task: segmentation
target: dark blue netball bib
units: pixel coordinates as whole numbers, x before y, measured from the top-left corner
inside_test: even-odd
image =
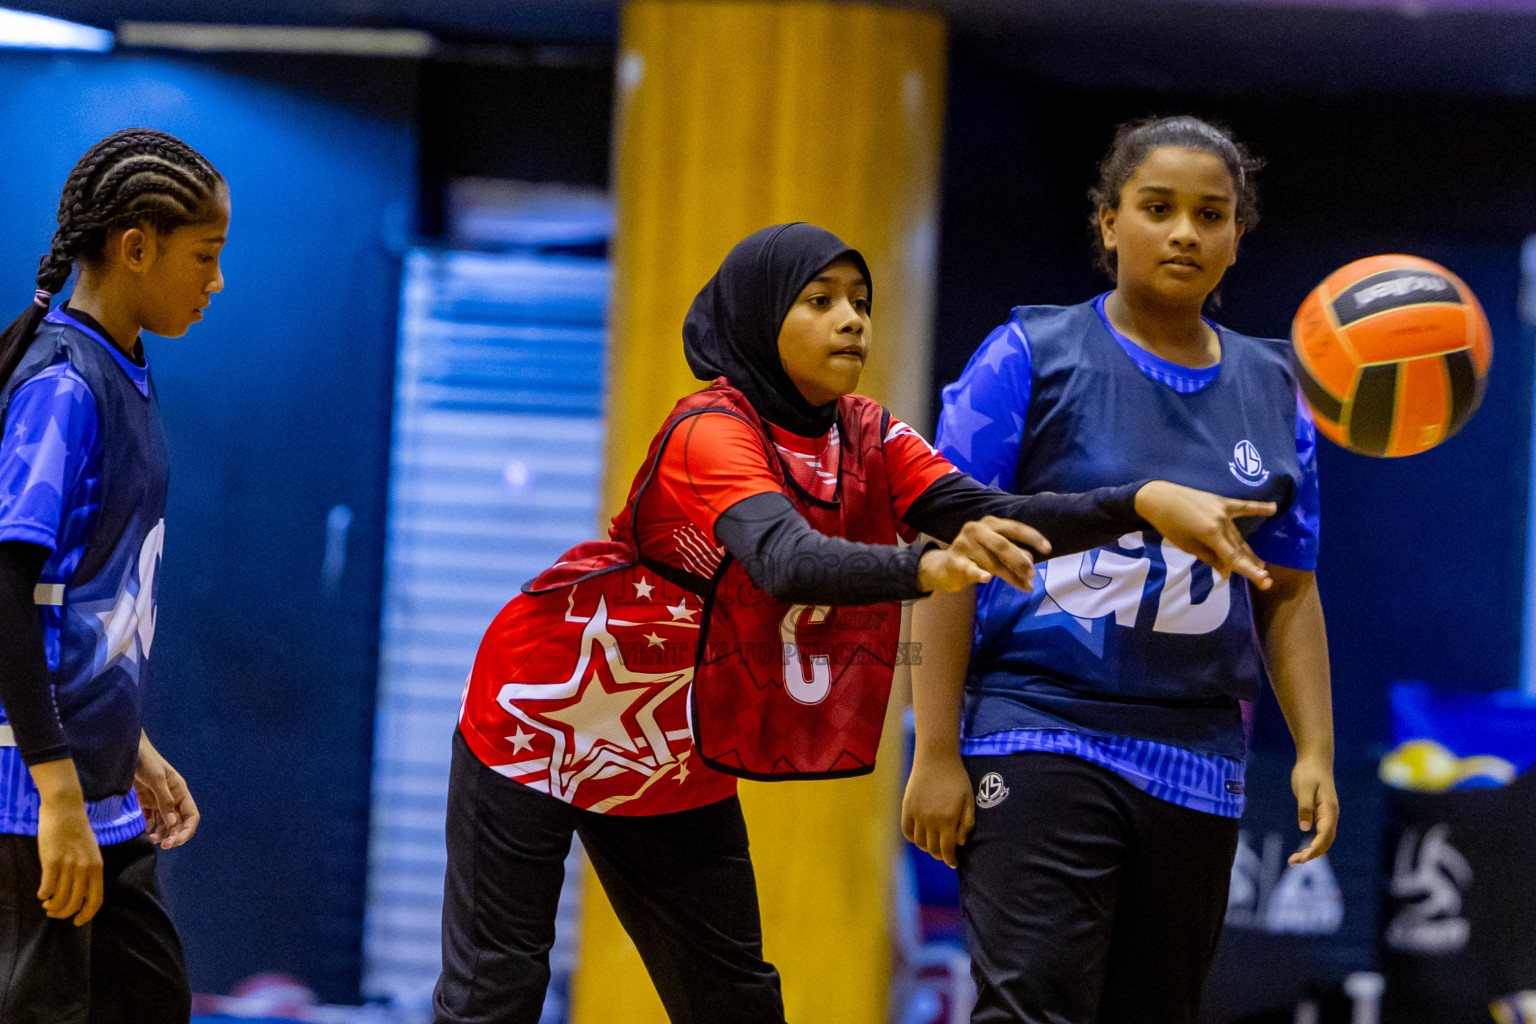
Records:
[[[87,802],[129,793],[137,763],[143,687],[156,625],[155,583],[162,552],[168,471],[167,449],[154,388],[146,369],[130,363],[106,338],[60,309],[48,315],[23,359],[0,395],[0,409],[7,408],[17,387],[63,358],[88,386],[96,406],[100,483],[96,508],[70,510],[70,514],[92,516],[90,536],[62,580],[38,586],[37,603],[56,609],[59,632],[57,664],[53,675],[54,697]]]
[[[1031,594],[992,584],[981,591],[965,711],[965,734],[974,737],[1020,729],[1062,729],[1098,735],[1135,737],[1236,758],[1245,754],[1238,699],[1253,697],[1263,672],[1245,579],[1226,580],[1149,529],[1128,534],[1113,546],[1045,561]],[[1275,502],[1284,513],[1301,488],[1294,383],[1286,344],[1220,329],[1221,363],[1207,372],[1169,366],[1166,380],[1158,379],[1157,360],[1112,333],[1093,302],[1070,307],[1018,307],[1010,327],[1027,339],[1030,367],[1019,461],[1011,489],[1020,493],[1082,491],[1135,479],[1163,479],[1236,498]],[[1241,522],[1251,532],[1260,520]]]

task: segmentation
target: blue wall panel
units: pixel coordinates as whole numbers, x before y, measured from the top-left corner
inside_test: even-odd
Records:
[[[202,323],[181,340],[148,339],[148,353],[162,397],[174,465],[148,721],[151,736],[186,777],[205,817],[197,838],[161,861],[196,989],[219,992],[256,970],[291,971],[332,1001],[354,998],[358,987],[390,406],[399,268],[385,243],[407,232],[415,193],[416,66],[405,62],[274,58],[189,61],[143,56],[52,55],[0,51],[0,187],[10,219],[6,243],[0,250],[0,304],[7,319],[28,301],[37,257],[46,249],[61,185],[75,159],[95,138],[140,123],[174,132],[209,156],[231,183],[234,216],[224,265],[228,284]],[[344,566],[329,586],[322,577],[329,511],[337,505],[352,511]]]

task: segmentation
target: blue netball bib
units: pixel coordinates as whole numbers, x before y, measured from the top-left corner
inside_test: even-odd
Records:
[[[967,737],[1026,729],[1061,729],[1097,735],[1130,736],[1236,758],[1245,754],[1238,699],[1253,697],[1263,672],[1245,579],[1224,579],[1150,530],[1130,532],[1113,545],[1042,562],[1033,593],[992,583],[980,592],[965,712]],[[1028,357],[1024,414],[1016,426],[1020,452],[1011,483],[1014,492],[1077,492],[1140,478],[1163,479],[1232,497],[1275,502],[1284,514],[1298,498],[1304,477],[1297,446],[1296,390],[1286,344],[1220,329],[1221,363],[1203,372],[1164,364],[1112,331],[1094,302],[1068,307],[1018,307],[1009,325]],[[1260,519],[1241,522],[1246,533],[1260,528]]]
[[[26,355],[0,394],[0,407],[8,413],[14,391],[36,375],[67,361],[70,379],[84,381],[95,404],[96,480],[87,506],[74,508],[61,492],[53,541],[36,595],[48,635],[55,701],[88,803],[122,801],[119,811],[130,817],[131,790],[141,727],[142,692],[156,624],[155,585],[162,552],[168,471],[167,448],[153,384],[146,368],[132,363],[107,339],[61,310],[49,313]],[[83,536],[76,537],[80,523],[88,523]]]

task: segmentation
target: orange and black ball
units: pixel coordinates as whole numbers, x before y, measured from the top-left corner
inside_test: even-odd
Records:
[[[1487,319],[1471,290],[1453,273],[1431,261],[1407,255],[1383,255],[1357,260],[1332,273],[1307,296],[1293,320],[1292,335],[1300,383],[1320,433],[1352,451],[1383,458],[1410,455],[1432,448],[1457,432],[1478,408],[1493,353]]]

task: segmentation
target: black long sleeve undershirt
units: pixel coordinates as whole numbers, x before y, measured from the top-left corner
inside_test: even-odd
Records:
[[[1109,544],[1128,532],[1143,528],[1146,524],[1135,512],[1135,495],[1148,481],[1078,493],[1060,494],[1046,491],[1024,496],[989,487],[962,473],[953,473],[937,479],[912,502],[902,522],[945,543],[951,543],[965,523],[989,515],[1022,522],[1041,532],[1052,545],[1051,558]]]
[[[716,519],[715,538],[741,563],[754,583],[777,600],[800,604],[863,605],[912,599],[923,595],[918,586],[919,551],[912,548],[862,543],[822,534],[811,527],[786,495],[779,493],[760,493],[734,504]]]
[[[49,552],[46,548],[23,541],[0,542],[0,704],[12,729],[14,740],[24,764],[35,765],[72,756],[56,709],[44,647],[43,633],[33,595]]]
[[[919,549],[854,542],[821,534],[810,526],[785,495],[765,492],[740,501],[718,516],[715,537],[742,564],[755,584],[779,601],[810,604],[857,605],[913,599],[924,595],[918,586]],[[989,515],[1021,521],[1038,529],[1052,543],[1052,556],[1073,553],[1112,542],[1125,533],[1145,525],[1134,511],[1134,498],[1142,483],[1078,494],[1013,495],[986,486],[963,474],[950,474],[933,483],[913,502],[903,520],[907,525],[946,542],[952,541],[966,522]]]

